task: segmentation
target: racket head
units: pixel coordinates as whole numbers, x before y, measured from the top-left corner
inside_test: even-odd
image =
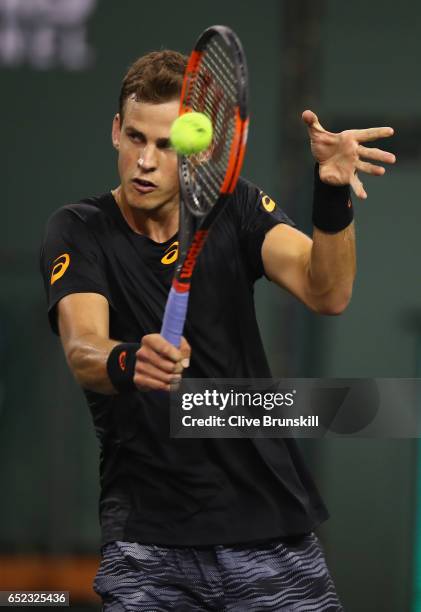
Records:
[[[205,113],[212,122],[213,128],[212,142],[207,150],[195,155],[179,157],[180,211],[179,238],[179,253],[172,285],[165,309],[161,334],[175,346],[179,346],[187,313],[190,284],[196,261],[206,241],[210,228],[227,202],[227,196],[234,191],[243,162],[248,132],[248,75],[245,55],[240,42],[234,32],[225,26],[212,26],[203,32],[198,39],[189,59],[184,78],[180,103],[180,115],[191,111]]]
[[[210,212],[220,197],[233,193],[243,163],[248,131],[248,75],[246,59],[240,40],[232,30],[225,26],[211,26],[200,35],[190,56],[184,78],[180,102],[180,115],[191,111],[205,113],[212,122],[213,130],[212,141],[208,149],[197,154],[179,157],[179,174],[181,198],[192,215],[202,218]]]

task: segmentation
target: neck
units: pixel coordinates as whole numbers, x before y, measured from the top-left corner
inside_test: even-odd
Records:
[[[162,204],[158,209],[152,210],[142,210],[128,205],[122,193],[121,185],[111,192],[125,220],[131,229],[136,233],[147,236],[152,240],[159,243],[165,242],[171,238],[178,230],[179,220],[179,199],[174,199]]]

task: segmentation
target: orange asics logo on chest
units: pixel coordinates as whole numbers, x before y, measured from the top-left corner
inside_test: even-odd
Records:
[[[198,230],[195,235],[184,262],[180,274],[180,279],[187,279],[191,277],[196,261],[197,257],[201,250],[208,233],[208,230]]]
[[[164,256],[162,257],[161,262],[162,264],[167,265],[171,264],[177,260],[178,254],[178,247],[179,243],[180,242],[176,241],[170,245],[165,252]]]
[[[63,276],[69,266],[70,262],[70,254],[65,253],[57,257],[53,262],[53,266],[50,283],[52,285],[59,279]]]

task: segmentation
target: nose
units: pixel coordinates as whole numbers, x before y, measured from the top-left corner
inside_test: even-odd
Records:
[[[141,149],[139,157],[137,163],[140,168],[144,171],[151,171],[156,169],[157,165],[157,153],[156,148],[153,144],[149,144]]]

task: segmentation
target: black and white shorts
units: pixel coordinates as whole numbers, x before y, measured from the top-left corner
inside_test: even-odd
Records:
[[[208,548],[178,547],[166,547],[148,544],[113,542],[104,546],[102,560],[94,582],[94,589],[101,596],[105,612],[131,611],[136,612],[191,612],[195,611],[232,612],[290,611],[311,612],[334,612],[343,611],[325,561],[324,555],[317,537],[312,533],[296,538],[271,540],[257,545],[246,544],[227,546],[219,545]]]

